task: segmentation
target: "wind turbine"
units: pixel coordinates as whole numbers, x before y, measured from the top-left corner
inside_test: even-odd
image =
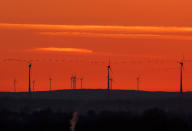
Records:
[[[137,79],[137,91],[141,90],[140,89],[140,76],[138,76]]]
[[[71,89],[73,89],[73,77],[72,75],[70,79],[71,81]]]
[[[33,85],[33,91],[35,91],[35,80],[32,81]]]
[[[110,70],[111,66],[109,65],[107,66],[108,74],[108,91],[110,88]]]
[[[110,61],[110,57],[109,59],[109,63],[107,67],[108,74],[107,79],[108,77],[108,83],[106,84],[108,84],[107,88],[109,92],[110,88],[110,74],[111,68]]]
[[[72,89],[76,89],[76,81],[77,77],[72,75],[71,78],[71,87]]]
[[[184,65],[184,56],[183,56],[180,61],[176,61],[179,63],[180,67],[180,94],[183,94],[183,71],[184,67],[183,69]]]
[[[80,78],[81,84],[81,89],[83,89],[83,78]]]
[[[52,80],[53,80],[50,76],[49,81],[50,79],[50,89],[49,89],[51,92],[52,88]]]
[[[29,67],[29,86],[28,93],[31,94],[31,70],[32,64],[30,62]]]
[[[112,91],[112,85],[113,79],[112,78],[108,79],[110,80],[110,88]]]
[[[180,94],[183,94],[183,66],[184,64],[182,60],[180,63]]]
[[[76,89],[76,82],[77,78],[78,77],[74,76],[73,81],[73,88]]]
[[[16,77],[14,80],[14,92],[16,92]]]

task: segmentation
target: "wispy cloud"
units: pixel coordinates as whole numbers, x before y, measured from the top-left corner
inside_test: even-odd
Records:
[[[61,48],[49,47],[47,48],[36,48],[31,50],[34,51],[39,51],[43,52],[41,51],[46,52],[65,52],[80,53],[93,53],[93,51],[92,50],[77,48]]]
[[[187,35],[188,36],[182,35],[170,35],[154,34],[130,34],[114,33],[100,33],[84,32],[40,32],[41,35],[45,35],[58,36],[71,36],[88,37],[92,37],[113,38],[133,38],[150,39],[166,39],[183,40],[192,40],[192,34],[191,36]]]
[[[112,26],[92,25],[55,25],[35,24],[8,24],[0,23],[0,28],[19,29],[27,29],[36,31],[38,34],[43,35],[47,35],[60,36],[64,35],[69,36],[92,37],[97,37],[116,38],[139,38],[146,39],[166,39],[187,40],[192,40],[192,27],[173,27],[153,26]]]
[[[191,32],[192,34],[192,27],[175,27],[157,26],[112,26],[94,25],[55,25],[37,24],[12,24],[0,23],[0,27],[8,27],[23,28],[38,29],[42,29],[59,30],[78,30],[101,31],[137,31],[154,32],[173,32]]]
[[[0,27],[8,27],[23,28],[40,29],[54,29],[67,30],[65,29],[72,30],[95,30],[112,31],[144,31],[149,32],[147,31],[154,32],[192,32],[192,27],[175,27],[157,26],[111,26],[93,25],[55,25],[37,24],[12,24],[0,23]]]
[[[147,38],[158,37],[161,35],[149,34],[129,34],[113,33],[100,33],[84,32],[40,32],[41,35],[48,35],[63,36],[73,36],[88,37],[102,37],[107,38],[105,37],[110,38]]]

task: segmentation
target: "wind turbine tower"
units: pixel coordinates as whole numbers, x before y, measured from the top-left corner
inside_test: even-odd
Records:
[[[33,80],[32,84],[33,82],[33,91],[35,91],[35,80]]]
[[[81,82],[81,89],[83,89],[83,78],[80,78]]]
[[[71,79],[71,87],[72,89],[76,89],[76,81],[77,77],[76,76],[72,76]]]
[[[107,67],[108,75],[107,77],[108,81],[107,85],[108,87],[107,88],[109,92],[110,88],[110,81],[111,81],[113,80],[109,80],[113,78],[110,78],[111,65],[110,64],[110,57],[109,59],[109,63]],[[111,83],[112,83],[113,82],[111,82]]]
[[[74,76],[73,81],[73,89],[76,89],[76,82],[77,78],[78,77]]]
[[[29,66],[29,86],[28,93],[31,94],[31,69],[32,65],[30,63]]]
[[[180,68],[181,66],[180,71],[180,93],[183,94],[183,65],[184,65],[183,61],[181,62],[180,63]]]
[[[111,69],[110,65],[110,63],[107,67],[108,73],[108,91],[110,88],[110,67]]]
[[[112,91],[112,85],[113,79],[111,78],[109,79],[110,83],[110,88]]]
[[[71,76],[71,89],[73,89],[73,76]]]
[[[16,92],[16,77],[14,80],[14,92]]]
[[[141,90],[140,89],[140,77],[137,77],[137,91]]]
[[[51,92],[52,88],[52,78],[51,77],[49,78],[50,82],[50,89],[49,89]]]

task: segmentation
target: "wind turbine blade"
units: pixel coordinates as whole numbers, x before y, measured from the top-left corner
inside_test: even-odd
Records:
[[[111,67],[110,70],[113,75],[113,71]]]

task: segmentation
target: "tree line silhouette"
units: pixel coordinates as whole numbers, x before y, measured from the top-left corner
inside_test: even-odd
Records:
[[[192,129],[192,114],[184,115],[176,114],[169,112],[156,108],[152,108],[146,110],[139,114],[138,113],[129,111],[125,112],[116,112],[104,111],[97,113],[95,111],[91,110],[84,114],[80,114],[74,131],[99,131],[114,130],[147,129],[178,129],[183,130],[188,129],[186,130]],[[0,129],[17,129],[24,130],[29,129],[27,130],[42,129],[47,130],[54,129],[52,130],[59,129],[65,131],[70,131],[70,121],[72,118],[73,112],[69,113],[62,112],[61,110],[55,111],[48,108],[41,110],[37,110],[32,112],[28,112],[24,107],[20,112],[15,112],[4,109],[0,110]]]

